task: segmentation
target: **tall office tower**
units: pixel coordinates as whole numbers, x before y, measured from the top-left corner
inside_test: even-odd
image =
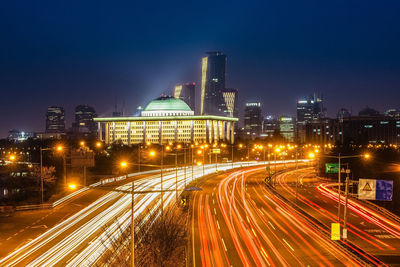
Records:
[[[97,131],[97,124],[96,124],[93,119],[98,116],[97,115],[94,108],[87,105],[78,105],[75,109],[75,122],[73,126],[74,132],[89,133],[96,133]]]
[[[278,132],[280,129],[280,124],[278,120],[276,119],[271,115],[265,115],[263,120],[262,127],[262,132],[261,136],[266,137],[273,137],[277,130]]]
[[[220,52],[208,52],[207,54],[208,56],[202,58],[202,66],[201,89],[201,93],[200,114],[205,115],[224,115],[225,103],[222,92],[225,88],[226,74],[226,68],[227,56]]]
[[[281,116],[279,121],[280,133],[286,140],[290,142],[294,142],[295,138],[295,121],[292,117],[288,116]]]
[[[319,94],[314,94],[314,95],[307,98],[298,100],[297,103],[297,123],[300,124],[306,124],[307,122],[316,121],[326,117],[326,110],[323,106],[323,100],[321,95]]]
[[[189,105],[189,106],[194,112],[195,108],[195,88],[196,84],[193,82],[187,82],[189,83],[179,84],[174,87],[174,91],[173,94],[175,98],[183,99],[182,100],[186,102],[185,103]]]
[[[225,116],[232,117],[238,117],[238,112],[236,106],[237,105],[238,91],[237,89],[230,88],[222,90],[222,94],[224,99],[225,104],[224,102],[225,107],[224,108],[224,112]]]
[[[245,136],[249,137],[253,139],[260,136],[262,127],[262,117],[261,112],[262,114],[261,106],[260,102],[247,102],[246,105],[244,113],[244,124]]]
[[[64,108],[61,107],[51,106],[47,108],[46,117],[46,133],[64,133],[65,131],[65,113]]]

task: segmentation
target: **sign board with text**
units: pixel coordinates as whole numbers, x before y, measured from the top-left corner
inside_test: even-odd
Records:
[[[340,224],[338,223],[331,223],[331,240],[340,240]]]
[[[221,150],[219,149],[212,149],[212,153],[215,154],[220,154],[221,152]]]
[[[339,171],[339,164],[337,163],[327,163],[325,164],[326,172],[327,173],[338,173]]]
[[[385,180],[365,179],[359,179],[358,192],[358,198],[360,199],[371,200],[392,201],[393,189],[393,181],[391,180]]]

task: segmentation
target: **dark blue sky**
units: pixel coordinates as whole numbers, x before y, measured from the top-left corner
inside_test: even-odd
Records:
[[[261,100],[265,113],[295,115],[296,99],[316,91],[323,93],[329,115],[334,116],[340,107],[352,108],[355,113],[367,105],[382,111],[389,108],[400,108],[400,1],[267,1],[137,1],[96,1],[6,1],[1,4],[0,13],[0,124],[0,137],[4,137],[9,129],[15,128],[31,131],[44,131],[44,112],[49,105],[60,105],[66,107],[68,124],[72,121],[73,108],[79,104],[93,105],[101,116],[112,112],[116,98],[121,106],[124,101],[126,114],[133,113],[137,105],[144,104],[181,81],[199,81],[201,59],[205,51],[216,50],[222,51],[228,55],[228,86],[239,89],[241,102],[249,100]]]

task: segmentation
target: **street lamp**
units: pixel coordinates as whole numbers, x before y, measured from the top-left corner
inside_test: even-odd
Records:
[[[131,194],[131,256],[131,266],[134,266],[134,242],[135,238],[134,237],[135,231],[134,212],[134,179],[132,179]],[[128,166],[128,163],[125,161],[121,161],[120,164],[121,169],[126,170]],[[126,176],[127,179],[128,175],[128,174],[125,170]]]
[[[339,153],[338,156],[330,156],[326,155],[323,157],[332,158],[337,158],[338,160],[338,169],[339,167],[338,174],[338,185],[339,183],[338,192],[338,221],[340,225],[341,205],[341,159],[352,158],[359,158],[370,159],[370,156],[371,157],[369,153],[361,154],[357,155],[343,156]],[[344,217],[343,238],[347,239],[347,208],[348,188],[348,181],[350,170],[347,170],[346,173],[347,173],[346,177],[345,186],[345,198]]]

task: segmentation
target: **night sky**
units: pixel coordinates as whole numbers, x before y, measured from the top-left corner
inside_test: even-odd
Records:
[[[18,1],[2,1],[0,11],[0,126],[0,137],[5,137],[8,131],[14,128],[29,131],[44,131],[46,107],[50,105],[62,105],[67,111],[67,126],[72,122],[74,107],[79,104],[89,104],[95,108],[100,116],[108,115],[113,111],[115,103],[129,115],[133,113],[138,105],[144,105],[164,92],[169,92],[175,83],[200,80],[201,58],[206,51],[223,51],[228,57],[227,87],[238,88],[241,104],[249,100],[257,100],[262,102],[264,113],[280,115],[287,114],[295,115],[296,100],[315,91],[323,93],[329,116],[334,116],[340,107],[352,108],[354,114],[367,105],[382,112],[389,108],[400,108],[400,1],[394,1],[262,1],[138,1],[39,1]]]

